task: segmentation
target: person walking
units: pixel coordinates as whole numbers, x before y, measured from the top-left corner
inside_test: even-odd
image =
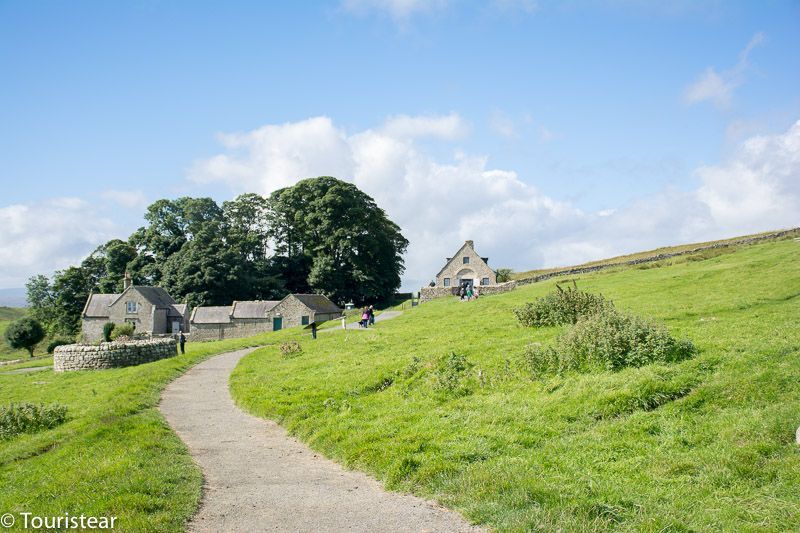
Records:
[[[471,301],[473,296],[473,290],[472,285],[468,285],[467,288],[467,301]]]
[[[479,297],[479,289],[476,285],[473,289],[473,295],[475,300],[477,300]]]
[[[370,305],[368,310],[369,318],[369,325],[374,325],[375,323],[375,315],[374,306]]]
[[[312,340],[317,338],[317,326],[316,322],[312,322],[311,325]]]
[[[462,284],[459,293],[460,297],[460,301],[461,299],[463,301],[466,295],[466,284]]]
[[[180,350],[181,354],[185,354],[185,348],[186,338],[182,330],[180,331],[179,340]]]
[[[369,317],[368,308],[364,308],[362,312],[361,319],[361,323],[360,321],[361,326],[365,328],[368,327]]]

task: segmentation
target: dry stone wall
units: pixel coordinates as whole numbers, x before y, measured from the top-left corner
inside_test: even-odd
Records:
[[[114,368],[138,365],[174,356],[177,354],[176,342],[173,338],[165,339],[134,340],[121,342],[103,342],[98,345],[76,344],[60,346],[55,348],[53,361],[54,371],[59,372],[79,370],[88,370]]]
[[[448,296],[458,296],[459,287],[423,287],[420,292],[420,302],[426,302],[438,298]],[[478,287],[479,297],[508,292],[514,290],[517,285],[516,280],[504,283]]]

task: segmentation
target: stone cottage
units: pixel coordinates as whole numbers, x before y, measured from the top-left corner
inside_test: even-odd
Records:
[[[280,301],[236,301],[230,306],[218,306],[198,307],[193,310],[191,317],[191,340],[215,340],[245,337],[295,326],[306,326],[314,322],[319,323],[340,317],[342,310],[325,296],[313,294],[290,294]]]
[[[271,324],[271,331],[277,331],[284,328],[309,325],[313,323],[319,324],[326,321],[335,319],[341,316],[342,310],[324,295],[316,294],[290,294],[274,307],[266,315]]]
[[[195,308],[192,313],[190,320],[192,331],[191,340],[217,340],[250,336],[272,330],[271,324],[266,320],[266,313],[280,302],[278,301],[234,301],[231,306],[203,306]]]
[[[446,263],[436,276],[435,287],[445,288],[450,287],[458,287],[465,282],[470,285],[491,286],[497,284],[495,272],[488,265],[488,258],[482,257],[475,251],[473,240],[467,240],[454,256],[446,259]]]
[[[175,334],[181,331],[188,331],[189,325],[187,318],[188,304],[178,304],[162,287],[148,286],[137,286],[132,284],[130,277],[126,274],[124,281],[124,291],[120,294],[90,294],[82,313],[82,335],[85,342],[94,342],[102,339],[103,327],[105,323],[110,322],[117,324],[132,323],[136,332],[151,335],[160,335]]]

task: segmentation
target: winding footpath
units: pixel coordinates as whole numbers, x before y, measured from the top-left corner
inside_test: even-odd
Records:
[[[385,491],[377,481],[360,472],[348,471],[336,463],[320,456],[289,435],[276,423],[249,415],[235,406],[228,389],[229,375],[241,358],[254,349],[246,349],[216,356],[192,368],[165,389],[159,407],[171,426],[185,443],[204,476],[203,495],[200,508],[188,526],[190,531],[204,532],[301,531],[379,531],[440,532],[481,531],[466,522],[461,516],[434,503],[409,495]]]

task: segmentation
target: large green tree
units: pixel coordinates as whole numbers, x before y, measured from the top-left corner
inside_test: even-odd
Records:
[[[399,228],[373,200],[354,185],[328,176],[302,180],[293,186],[275,191],[269,198],[270,235],[273,239],[276,253],[286,265],[296,268],[300,266],[308,270],[291,274],[302,274],[311,289],[328,295],[340,303],[351,300],[361,303],[389,298],[400,285],[400,276],[404,269],[402,256],[408,245]]]
[[[24,317],[12,323],[7,327],[5,334],[5,338],[8,345],[14,349],[27,349],[32,358],[35,345],[44,340],[45,334],[44,328],[38,321],[30,317]]]

